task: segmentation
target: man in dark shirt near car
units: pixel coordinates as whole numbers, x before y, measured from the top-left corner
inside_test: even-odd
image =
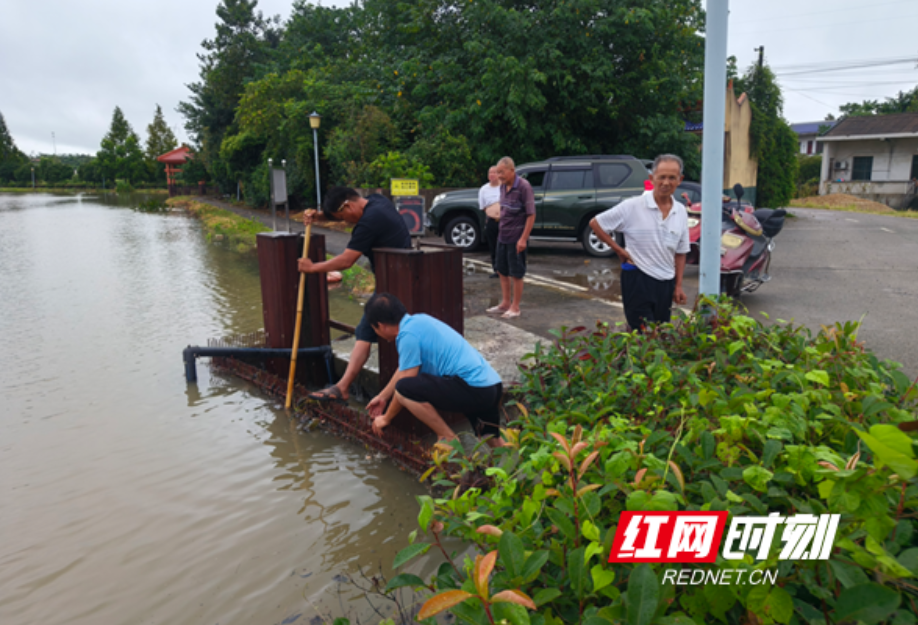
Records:
[[[298,259],[298,270],[304,273],[324,273],[343,270],[352,267],[362,255],[367,256],[371,269],[375,274],[375,260],[372,252],[373,248],[390,248],[411,249],[411,238],[403,219],[391,202],[382,195],[374,194],[364,198],[354,189],[347,187],[335,187],[328,192],[324,204],[324,212],[355,225],[346,249],[342,254],[323,262],[313,263],[307,258]],[[372,343],[378,342],[378,337],[364,315],[356,329],[356,342],[343,377],[334,385],[308,396],[312,399],[323,401],[345,401],[349,395],[349,387],[368,360]],[[305,211],[304,225],[314,222],[315,211]]]
[[[487,310],[490,314],[498,314],[507,319],[521,316],[520,306],[526,269],[526,251],[529,237],[535,221],[535,205],[533,189],[528,181],[516,175],[514,161],[506,155],[497,162],[497,173],[501,183],[500,199],[501,211],[496,259],[496,269],[500,277],[502,296],[501,303]]]

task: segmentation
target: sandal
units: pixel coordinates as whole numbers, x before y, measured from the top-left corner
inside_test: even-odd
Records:
[[[490,314],[502,314],[507,312],[508,308],[503,308],[498,305],[486,309],[485,313]]]
[[[513,312],[508,310],[503,314],[500,316],[505,319],[509,319],[516,318],[521,316],[521,311],[519,311]]]
[[[343,404],[347,403],[340,390],[336,385],[331,385],[322,390],[310,393],[307,395],[308,399],[323,402],[335,402]]]

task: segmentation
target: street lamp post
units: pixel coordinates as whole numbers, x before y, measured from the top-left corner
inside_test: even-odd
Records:
[[[315,170],[317,202],[317,210],[321,211],[321,197],[319,171],[319,162],[317,138],[317,129],[319,128],[321,116],[315,111],[309,115],[310,125],[313,131],[314,137],[314,150]]]
[[[33,191],[35,188],[35,180],[34,167],[35,166],[31,167],[31,175],[32,185]]]

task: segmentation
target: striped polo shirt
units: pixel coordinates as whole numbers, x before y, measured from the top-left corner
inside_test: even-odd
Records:
[[[684,254],[690,251],[687,217],[685,206],[673,198],[673,205],[665,221],[651,191],[626,200],[595,217],[602,230],[622,232],[626,238],[626,249],[636,266],[644,273],[658,280],[669,280],[675,278],[675,254]]]

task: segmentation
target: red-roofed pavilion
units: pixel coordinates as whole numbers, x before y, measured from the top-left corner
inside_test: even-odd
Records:
[[[156,160],[165,164],[165,170],[170,197],[176,195],[176,174],[181,173],[181,168],[179,167],[195,156],[188,147],[183,145],[157,157]]]

